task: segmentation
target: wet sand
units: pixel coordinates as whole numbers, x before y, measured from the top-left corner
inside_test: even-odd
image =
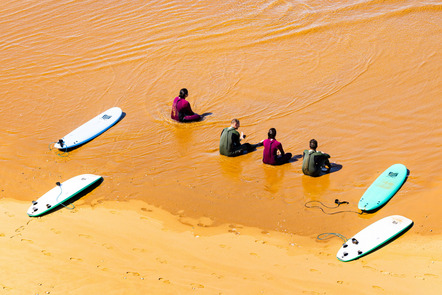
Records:
[[[442,260],[440,235],[423,237],[415,234],[406,234],[378,251],[353,262],[343,263],[334,258],[341,244],[338,238],[320,241],[308,237],[264,231],[236,224],[212,227],[209,219],[202,218],[198,220],[175,216],[141,201],[96,203],[92,207],[79,200],[75,210],[62,209],[44,217],[31,219],[23,214],[29,204],[2,198],[0,213],[1,276],[0,287],[5,294],[95,294],[104,292],[108,294],[210,294],[348,294],[356,292],[360,294],[415,294],[423,291],[427,294],[438,294],[441,284]]]
[[[11,294],[36,293],[139,293],[172,294],[198,291],[209,294],[268,293],[371,293],[436,294],[436,286],[440,286],[442,220],[439,216],[442,181],[440,151],[442,147],[442,110],[440,1],[241,1],[176,1],[126,2],[111,0],[97,6],[97,1],[4,1],[0,6],[0,89],[2,105],[0,111],[0,247],[2,254],[0,286]],[[264,139],[269,128],[274,127],[285,150],[299,156],[313,137],[319,141],[319,149],[332,155],[332,161],[342,166],[339,171],[313,179],[302,174],[300,160],[276,168],[262,164],[262,149],[234,159],[218,155],[219,133],[236,116],[250,144]],[[375,221],[395,213],[413,219],[414,227],[389,245],[355,262],[341,263],[334,257],[342,242],[337,238],[318,242],[316,235],[330,231],[349,237]],[[332,205],[335,199],[350,202],[337,210],[355,211],[361,195],[383,170],[395,163],[403,163],[411,172],[402,188],[380,211],[360,215],[350,212],[328,216],[318,209],[304,207],[310,200]],[[60,182],[82,173],[103,175],[104,183],[75,202],[75,211],[61,210],[33,220],[25,215],[29,204]],[[122,108],[126,117],[102,135],[64,157],[49,148],[50,144],[113,105]],[[197,113],[211,112],[202,122],[182,125],[169,120],[172,101],[182,87],[189,88],[189,102]]]

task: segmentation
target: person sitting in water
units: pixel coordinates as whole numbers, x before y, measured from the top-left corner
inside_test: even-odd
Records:
[[[282,144],[275,139],[276,135],[276,129],[271,127],[268,133],[268,138],[262,141],[264,147],[263,156],[263,160],[262,158],[263,163],[273,165],[279,165],[284,164],[289,162],[292,157],[292,153],[285,153],[282,147]],[[279,155],[277,154],[279,150]]]
[[[193,112],[191,108],[190,104],[186,99],[187,96],[188,98],[188,89],[184,88],[180,90],[179,96],[174,99],[172,107],[171,116],[172,119],[179,122],[191,122],[200,121],[202,118],[202,116]]]
[[[305,175],[314,176],[319,176],[321,172],[322,168],[326,168],[327,173],[330,171],[331,165],[329,161],[330,155],[323,153],[320,151],[316,151],[318,144],[315,139],[311,139],[309,145],[311,150],[305,150],[303,154],[303,159],[302,170]]]
[[[255,150],[257,146],[262,146],[262,142],[255,145],[252,145],[248,143],[241,144],[240,141],[246,137],[242,132],[240,133],[236,130],[240,127],[240,123],[238,119],[233,119],[231,122],[231,126],[223,129],[220,138],[219,150],[220,154],[225,156],[232,157],[241,155]]]

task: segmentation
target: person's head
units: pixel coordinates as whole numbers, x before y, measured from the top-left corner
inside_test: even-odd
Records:
[[[275,139],[276,135],[276,129],[274,128],[270,128],[268,132],[268,139]]]
[[[235,127],[233,128],[238,129],[240,127],[240,123],[238,119],[234,118],[236,119],[232,119],[231,123],[231,127]]]
[[[310,145],[310,149],[315,150],[316,150],[316,149],[318,145],[317,141],[315,139],[311,139],[309,145]]]
[[[182,98],[186,98],[188,95],[188,90],[185,88],[181,89],[180,92],[179,97]]]

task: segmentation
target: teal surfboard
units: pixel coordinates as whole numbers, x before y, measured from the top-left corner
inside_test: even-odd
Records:
[[[394,164],[382,173],[371,185],[365,192],[361,198],[357,207],[361,210],[368,211],[374,210],[382,206],[391,199],[393,195],[397,192],[404,182],[407,176],[407,168],[402,164]]]

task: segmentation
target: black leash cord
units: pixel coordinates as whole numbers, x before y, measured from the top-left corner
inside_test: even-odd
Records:
[[[57,155],[61,157],[68,157],[69,155],[68,149],[66,148],[63,149],[65,150],[61,152],[57,149],[56,155]],[[49,150],[52,151],[54,149],[53,144],[57,143],[58,142],[53,142],[49,144]]]
[[[350,210],[346,210],[333,212],[326,212],[321,206],[315,205],[309,205],[312,203],[318,203],[324,207],[330,209],[334,209],[338,208],[341,204],[349,204],[348,202],[344,201],[340,202],[337,198],[334,202],[338,205],[331,207],[332,206],[328,206],[319,201],[309,201],[305,203],[305,207],[308,208],[319,208],[324,214],[331,215],[342,213],[355,213],[360,215],[364,213],[362,212],[354,211]]]

